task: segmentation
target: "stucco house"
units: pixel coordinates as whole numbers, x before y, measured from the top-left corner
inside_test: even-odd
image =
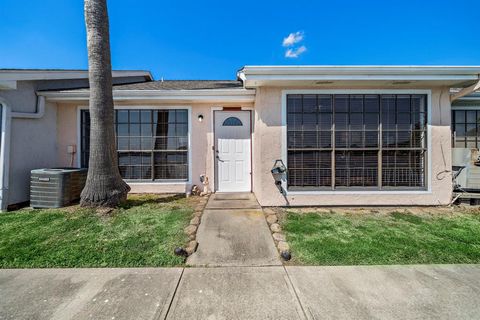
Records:
[[[474,92],[479,88],[480,67],[458,66],[245,66],[237,72],[237,80],[153,81],[148,73],[140,71],[116,75],[124,80],[114,85],[115,119],[120,172],[135,192],[162,193],[190,192],[192,185],[201,185],[200,176],[207,176],[211,192],[253,192],[262,206],[358,205],[446,205],[452,200],[452,155],[454,148],[467,149],[478,148],[480,109],[480,95]],[[3,106],[2,137],[2,182],[8,181],[9,188],[2,187],[2,209],[13,203],[28,200],[29,169],[43,167],[88,166],[89,131],[88,86],[76,85],[71,78],[62,78],[53,86],[31,88],[33,81],[10,80],[5,77],[3,86],[0,77],[0,102]],[[19,109],[22,99],[21,86],[30,86],[29,100],[45,99],[44,113],[34,119],[20,120],[14,113],[36,111]],[[282,160],[288,170],[278,188],[270,171],[276,160]],[[9,145],[5,144],[5,136],[11,136]],[[17,90],[13,84],[8,81],[17,82]]]
[[[34,69],[0,69],[0,121],[1,127],[0,150],[0,210],[6,210],[8,206],[29,201],[30,177],[30,170],[37,168],[53,167],[58,166],[57,111],[57,104],[46,100],[38,91],[88,87],[88,72],[84,70],[56,70]],[[113,84],[133,83],[153,80],[149,71],[113,71]]]

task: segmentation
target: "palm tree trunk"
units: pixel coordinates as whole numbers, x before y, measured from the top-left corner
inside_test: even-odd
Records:
[[[101,207],[116,207],[121,202],[125,200],[130,188],[121,178],[118,166],[115,136],[112,85],[112,74],[109,35],[109,25],[106,0],[84,0],[84,6],[85,20],[86,24],[89,68],[90,96],[89,108],[91,125],[90,136],[90,150],[88,176],[85,187],[82,192],[80,204],[84,206]]]

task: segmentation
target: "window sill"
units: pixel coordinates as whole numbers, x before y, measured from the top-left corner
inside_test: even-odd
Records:
[[[328,190],[322,191],[288,191],[287,189],[286,194],[289,195],[372,195],[370,194],[381,195],[410,194],[432,194],[432,190],[373,190],[350,190],[352,191],[343,190],[331,191],[333,190],[326,191]]]
[[[130,185],[187,185],[191,183],[188,181],[147,181],[129,180],[123,180]]]

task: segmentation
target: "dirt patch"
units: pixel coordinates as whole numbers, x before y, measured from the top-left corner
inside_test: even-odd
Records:
[[[467,214],[480,214],[480,207],[458,205],[448,207],[446,206],[427,206],[419,207],[415,206],[409,207],[309,207],[295,208],[271,207],[270,209],[276,212],[279,221],[284,221],[287,212],[298,214],[314,213],[323,214],[332,214],[332,213],[344,215],[389,215],[393,213],[404,213],[421,216],[450,215]]]

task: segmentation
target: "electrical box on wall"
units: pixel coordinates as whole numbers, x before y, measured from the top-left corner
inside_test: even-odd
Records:
[[[68,145],[67,148],[67,152],[68,154],[72,154],[76,153],[76,145]]]

